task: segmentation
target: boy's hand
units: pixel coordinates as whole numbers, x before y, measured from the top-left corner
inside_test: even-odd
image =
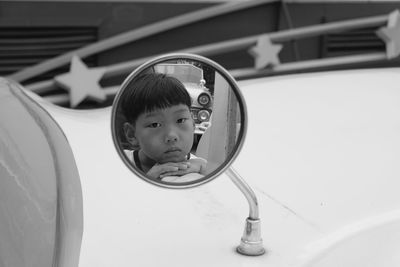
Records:
[[[181,171],[185,170],[189,168],[190,163],[186,162],[180,162],[176,163],[172,162],[167,162],[169,163],[160,164],[156,164],[147,172],[147,176],[154,179],[162,178],[165,173],[168,173]]]
[[[182,163],[186,163],[188,167],[184,169],[181,169],[173,171],[169,171],[161,174],[160,177],[161,178],[168,176],[181,176],[190,173],[198,173],[202,174],[202,170],[204,169],[207,162],[205,159],[199,158],[194,158]]]

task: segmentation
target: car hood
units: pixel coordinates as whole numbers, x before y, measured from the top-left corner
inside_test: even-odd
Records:
[[[371,247],[362,237],[387,225],[392,228],[400,222],[400,179],[400,138],[400,92],[392,80],[400,74],[396,69],[382,70],[344,71],[248,80],[238,83],[248,107],[248,132],[241,152],[232,165],[253,189],[258,198],[266,254],[256,257],[247,257],[234,252],[244,230],[244,223],[249,211],[245,198],[225,174],[200,187],[182,190],[161,188],[147,183],[133,175],[119,158],[112,141],[110,116],[112,108],[78,111],[57,107],[34,96],[37,100],[55,119],[64,131],[73,151],[80,175],[83,199],[84,229],[79,267],[94,266],[276,266],[330,266],[328,254],[336,249],[339,256],[349,261],[340,266],[350,266],[358,257],[357,251],[368,251]],[[387,251],[400,244],[399,238],[389,242]],[[354,242],[356,250],[340,252],[340,248],[351,248],[349,241]],[[388,258],[382,252],[374,257]],[[387,232],[383,229],[376,240]]]

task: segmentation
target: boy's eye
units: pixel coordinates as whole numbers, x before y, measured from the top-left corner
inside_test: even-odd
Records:
[[[187,121],[189,119],[187,118],[181,118],[176,121],[179,123],[183,123]]]
[[[159,123],[151,123],[146,127],[151,128],[156,128],[161,126],[161,124]]]

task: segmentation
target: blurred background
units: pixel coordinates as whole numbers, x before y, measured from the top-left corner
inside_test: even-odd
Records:
[[[131,71],[150,58],[164,53],[177,52],[196,53],[210,58],[229,70],[236,80],[298,73],[357,68],[399,67],[400,35],[398,17],[399,1],[359,0],[320,0],[255,0],[251,1],[181,0],[136,1],[132,0],[110,1],[100,0],[70,1],[48,0],[0,1],[0,76],[10,78],[55,104],[75,109],[98,108],[110,106],[119,86]]]

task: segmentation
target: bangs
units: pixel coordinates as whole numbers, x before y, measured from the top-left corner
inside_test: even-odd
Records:
[[[126,94],[123,99],[122,108],[124,114],[129,121],[134,122],[140,114],[150,112],[159,109],[164,109],[176,105],[182,104],[187,106],[190,111],[191,103],[191,97],[183,84],[177,79],[173,77],[158,73],[149,73],[141,76],[131,82],[126,91]]]
[[[156,84],[148,89],[143,91],[143,98],[144,112],[151,112],[157,109],[163,109],[168,108],[172,106],[181,104],[186,105],[190,110],[191,104],[191,99],[187,91],[183,85],[179,84],[172,83],[168,80],[161,80]]]

